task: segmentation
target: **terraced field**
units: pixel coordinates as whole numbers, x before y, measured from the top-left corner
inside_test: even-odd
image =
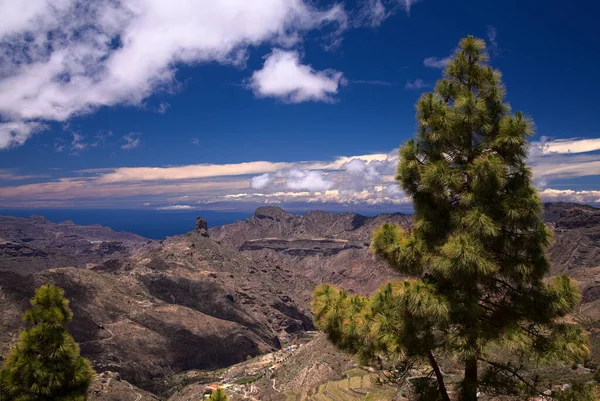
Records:
[[[308,391],[299,392],[290,392],[286,393],[286,401],[351,401],[355,400],[372,401],[390,401],[396,393],[396,389],[390,386],[378,383],[378,375],[369,373],[360,369],[356,369],[346,373],[347,377],[341,380],[328,382]]]

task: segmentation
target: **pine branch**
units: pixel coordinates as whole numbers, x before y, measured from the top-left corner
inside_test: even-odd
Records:
[[[479,361],[483,362],[509,373],[516,379],[535,392],[535,394],[540,396],[544,396],[543,391],[540,391],[535,385],[531,383],[524,377],[520,374],[517,369],[511,369],[507,364],[503,364],[498,362],[491,361],[484,358],[478,357]]]

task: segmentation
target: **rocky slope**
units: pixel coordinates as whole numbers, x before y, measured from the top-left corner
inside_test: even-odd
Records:
[[[69,222],[56,224],[39,217],[20,219],[0,217],[0,356],[7,354],[24,325],[21,318],[36,287],[49,281],[65,289],[74,313],[71,330],[84,356],[90,358],[98,372],[115,371],[123,381],[115,384],[113,396],[96,388],[91,400],[129,398],[151,396],[126,383],[160,395],[170,394],[173,390],[168,379],[176,373],[194,369],[212,369],[228,366],[255,355],[277,349],[281,339],[312,327],[309,306],[311,293],[316,283],[329,282],[366,294],[397,275],[367,251],[372,230],[388,221],[409,227],[412,217],[398,213],[367,217],[351,213],[338,214],[313,212],[298,216],[273,207],[260,208],[247,220],[208,230],[202,218],[193,232],[159,241],[150,241],[136,235],[116,232],[100,226],[77,226]],[[578,280],[583,294],[583,303],[577,315],[591,331],[593,340],[600,343],[600,236],[600,209],[572,204],[547,204],[544,217],[556,232],[550,254],[555,272],[565,272]],[[309,359],[321,367],[317,353],[313,352]],[[262,391],[268,394],[270,382],[265,380],[263,387]],[[300,374],[289,368],[290,377]]]
[[[263,260],[254,260],[224,247],[207,238],[205,228],[200,227],[197,231],[130,249],[128,256],[109,259],[101,263],[92,263],[90,259],[80,258],[88,268],[61,267],[43,270],[26,275],[7,269],[0,269],[0,355],[5,355],[16,340],[18,332],[24,327],[21,317],[35,289],[43,283],[52,282],[64,289],[75,315],[70,328],[84,355],[92,361],[95,369],[100,372],[108,370],[120,373],[122,378],[144,389],[159,394],[168,392],[163,380],[175,372],[191,369],[204,369],[230,365],[251,356],[278,348],[280,344],[279,337],[291,332],[312,328],[308,304],[314,284],[282,266]]]
[[[395,214],[382,214],[375,217],[367,217],[352,213],[339,214],[320,212],[310,212],[304,215],[290,214],[277,207],[261,207],[248,219],[228,225],[212,228],[210,232],[213,238],[229,248],[257,257],[270,256],[316,282],[329,282],[356,292],[368,293],[397,275],[368,252],[370,237],[374,229],[385,223],[395,223],[408,228],[413,218],[409,215]],[[558,273],[600,266],[600,209],[571,203],[551,203],[545,205],[545,220],[555,231],[555,239],[549,251],[554,271]]]
[[[569,203],[547,203],[545,207],[545,219],[553,228],[555,233],[554,240],[549,252],[555,272],[566,272],[600,266],[600,209],[589,206]]]
[[[135,234],[114,231],[110,228],[97,225],[79,226],[70,221],[59,223],[53,223],[41,216],[32,216],[26,219],[7,216],[0,216],[0,271],[12,271],[24,275],[44,270],[48,268],[65,266],[84,267],[89,263],[97,263],[112,258],[120,258],[129,255],[133,249],[150,241]]]
[[[353,213],[330,213],[315,211],[300,215],[288,213],[277,207],[259,207],[251,218],[235,223],[210,229],[211,237],[231,249],[241,251],[255,258],[269,257],[286,265],[315,282],[329,282],[356,292],[367,293],[371,292],[397,275],[382,262],[376,259],[368,250],[371,235],[374,229],[386,223],[396,223],[408,228],[412,216],[400,214],[382,214],[375,217],[368,217]]]

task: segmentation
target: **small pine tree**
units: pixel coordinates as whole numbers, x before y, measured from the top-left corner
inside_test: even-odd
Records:
[[[20,332],[19,341],[8,357],[0,374],[2,401],[83,401],[87,399],[87,391],[94,373],[88,360],[80,356],[79,347],[66,329],[66,325],[72,318],[72,313],[69,307],[69,301],[63,297],[65,291],[50,284],[40,286],[31,302],[33,308],[25,313],[24,320],[32,326]]]
[[[212,393],[208,400],[211,401],[229,401],[229,397],[226,394],[222,389],[218,389]]]
[[[353,296],[326,285],[316,289],[313,305],[316,326],[327,333],[332,341],[342,348],[358,353],[363,359],[389,367],[388,371],[409,370],[415,363],[428,362],[436,378],[441,399],[450,401],[438,357],[452,358],[463,366],[463,380],[459,387],[460,401],[476,401],[478,391],[493,394],[537,393],[536,375],[523,375],[524,367],[541,361],[562,360],[583,360],[588,354],[585,337],[579,326],[570,324],[561,318],[572,312],[581,298],[575,285],[566,275],[547,281],[550,266],[546,253],[552,234],[542,220],[542,205],[532,181],[531,169],[526,165],[528,152],[527,138],[533,134],[533,122],[520,112],[512,114],[509,105],[504,102],[505,90],[501,82],[501,74],[486,64],[488,59],[484,41],[470,36],[461,40],[459,47],[433,92],[422,95],[417,104],[418,129],[415,137],[401,148],[396,180],[413,201],[415,216],[410,232],[393,225],[385,225],[373,235],[372,250],[410,280],[389,283],[368,299]]]

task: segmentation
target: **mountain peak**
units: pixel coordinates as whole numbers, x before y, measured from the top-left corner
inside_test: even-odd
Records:
[[[279,221],[287,218],[293,215],[285,211],[279,207],[273,206],[263,206],[256,209],[254,213],[254,217],[259,218],[264,218],[271,219]]]

